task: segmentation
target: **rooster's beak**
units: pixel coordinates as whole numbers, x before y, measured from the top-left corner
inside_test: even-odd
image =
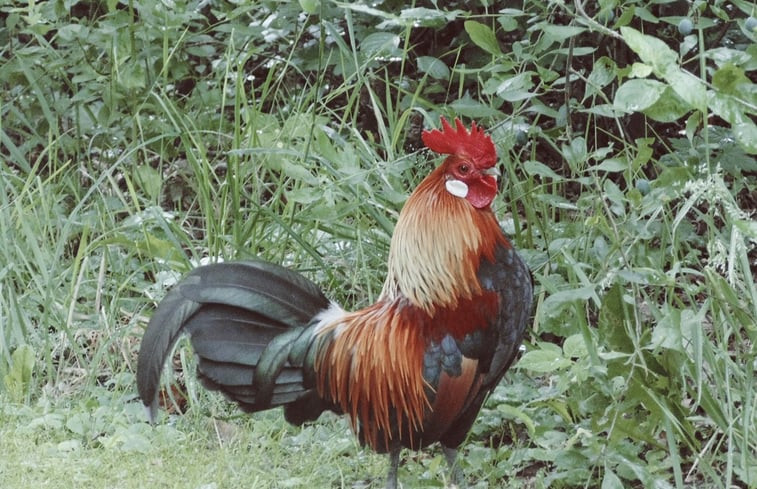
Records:
[[[496,165],[492,167],[487,169],[482,172],[483,173],[490,176],[497,178],[501,176],[501,173]]]

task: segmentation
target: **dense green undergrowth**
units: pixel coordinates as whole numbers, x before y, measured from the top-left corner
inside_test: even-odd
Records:
[[[173,362],[188,396],[187,416],[171,416],[155,429],[144,424],[132,379],[140,336],[155,304],[182,273],[205,260],[259,257],[301,270],[348,308],[372,303],[380,291],[393,223],[408,193],[435,164],[421,149],[420,129],[437,124],[439,115],[477,120],[491,131],[503,161],[502,195],[494,209],[533,270],[538,293],[525,354],[487,403],[467,443],[463,465],[472,487],[757,487],[757,251],[757,127],[757,37],[754,4],[746,1],[642,2],[416,2],[150,2],[0,2],[0,158],[0,436],[3,440],[1,487],[58,486],[74,469],[71,487],[302,487],[380,487],[387,462],[359,447],[344,422],[335,418],[301,429],[287,426],[279,412],[239,416],[221,400],[200,391],[191,378],[191,354],[183,347]],[[401,480],[409,487],[439,487],[445,478],[443,456],[433,451],[406,455]]]

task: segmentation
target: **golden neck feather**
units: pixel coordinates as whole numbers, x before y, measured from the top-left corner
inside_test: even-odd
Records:
[[[392,300],[401,295],[431,316],[438,307],[455,307],[458,301],[468,299],[481,293],[477,272],[482,255],[491,258],[497,241],[504,238],[491,208],[476,209],[466,199],[453,196],[444,187],[443,164],[424,179],[408,200],[402,210],[393,234],[389,253],[387,278],[382,291],[382,298]]]

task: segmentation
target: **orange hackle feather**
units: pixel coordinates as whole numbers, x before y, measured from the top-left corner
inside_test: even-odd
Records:
[[[388,262],[388,275],[378,302],[374,305],[322,324],[318,331],[321,338],[333,333],[333,337],[320,354],[315,365],[320,395],[331,399],[349,415],[354,429],[359,430],[368,444],[377,451],[387,451],[394,436],[414,446],[421,441],[413,438],[425,429],[440,430],[450,421],[442,415],[429,426],[423,426],[429,412],[447,407],[429,401],[429,391],[434,392],[423,377],[424,352],[430,341],[438,341],[447,333],[460,340],[473,329],[485,327],[489,318],[496,314],[498,306],[496,294],[482,290],[477,274],[482,258],[493,260],[496,244],[509,246],[492,211],[475,209],[465,199],[453,196],[444,189],[445,166],[444,162],[423,180],[403,207],[392,238]],[[490,138],[473,124],[469,133],[457,119],[457,131],[442,118],[443,131],[425,131],[422,138],[429,148],[439,153],[468,158],[483,158],[474,162],[487,169],[496,163],[496,152]],[[478,379],[465,375],[457,387],[466,391],[476,387]],[[453,392],[445,392],[443,398],[454,396]]]
[[[349,314],[345,318],[322,329],[323,333],[334,330],[336,336],[316,363],[316,370],[324,373],[319,379],[319,392],[335,401],[350,418],[354,430],[360,430],[367,443],[377,451],[386,451],[395,430],[399,437],[403,433],[411,437],[413,432],[421,429],[425,410],[430,407],[425,390],[426,384],[422,376],[422,365],[425,340],[414,332],[412,326],[418,324],[418,318],[412,318],[412,309],[407,309],[399,302],[380,301],[371,307]]]
[[[496,218],[492,212],[473,211],[470,205],[464,200],[451,195],[443,188],[444,164],[424,179],[405,204],[392,237],[388,261],[389,270],[382,294],[392,296],[403,294],[414,304],[432,314],[437,307],[453,304],[462,299],[468,299],[481,291],[476,274],[482,257],[493,259],[494,248],[498,242],[505,242]]]

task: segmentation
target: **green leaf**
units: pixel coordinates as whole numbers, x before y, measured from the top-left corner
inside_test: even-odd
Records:
[[[650,341],[650,348],[654,349],[661,348],[683,352],[685,351],[682,343],[681,324],[681,310],[673,308],[668,308],[664,317],[660,319],[654,328]]]
[[[691,107],[687,104],[667,85],[662,94],[656,102],[649,107],[643,110],[644,114],[655,121],[667,123],[676,121],[691,111]]]
[[[183,263],[186,259],[181,250],[170,241],[156,237],[156,236],[146,231],[144,239],[134,240],[132,236],[120,233],[113,238],[107,241],[107,243],[119,244],[125,248],[130,249],[153,260],[163,260],[169,263],[174,263],[178,264]]]
[[[685,125],[685,133],[687,138],[689,142],[693,144],[693,139],[696,134],[696,132],[699,127],[701,123],[702,115],[700,112],[693,112],[687,119]]]
[[[582,27],[565,25],[558,25],[546,23],[539,23],[536,27],[540,28],[548,41],[560,43],[571,37],[576,36],[586,31],[586,28]]]
[[[590,107],[586,109],[580,109],[579,112],[596,115],[602,117],[608,117],[613,118],[618,117],[626,112],[623,111],[618,111],[615,107],[610,104],[598,104]]]
[[[215,46],[211,44],[199,44],[192,46],[187,46],[186,51],[190,55],[201,58],[213,58],[217,55]]]
[[[744,120],[743,122],[735,124],[732,129],[734,136],[737,141],[743,148],[745,152],[752,154],[757,154],[757,126],[751,120]]]
[[[746,107],[740,100],[728,94],[716,92],[709,92],[709,107],[711,111],[732,125],[733,136],[744,151],[750,154],[757,154],[757,127],[745,112]]]
[[[4,376],[4,383],[7,391],[11,399],[16,402],[21,402],[28,396],[35,362],[35,355],[34,350],[29,346],[24,344],[17,347],[11,356],[9,373]]]
[[[674,188],[682,186],[692,178],[692,174],[688,168],[680,166],[681,167],[670,167],[664,168],[660,174],[656,179],[657,184],[663,188]]]
[[[501,81],[496,88],[496,94],[503,99],[510,102],[527,99],[532,97],[535,95],[529,91],[533,86],[532,78],[534,73],[530,71],[526,71]]]
[[[732,96],[725,93],[711,91],[709,94],[709,106],[710,110],[723,119],[733,125],[742,122],[744,119],[744,106],[739,100]]]
[[[547,177],[552,179],[556,182],[563,180],[563,177],[555,172],[550,168],[546,165],[538,161],[530,160],[523,163],[523,168],[525,172],[529,175],[543,177]]]
[[[598,165],[591,168],[593,170],[599,170],[612,173],[615,172],[620,172],[628,170],[629,166],[628,162],[618,158],[610,158],[603,161]]]
[[[320,0],[299,0],[300,6],[304,12],[310,15],[318,14],[320,7]]]
[[[621,85],[617,90],[613,104],[615,107],[628,112],[639,112],[653,105],[665,91],[667,87],[664,83],[655,80],[645,79],[630,79]]]
[[[556,54],[567,55],[571,52],[574,57],[585,56],[595,53],[598,49],[595,47],[576,47],[572,48],[562,48],[553,50],[552,53]]]
[[[56,450],[59,452],[71,452],[79,450],[82,448],[82,444],[81,440],[77,439],[68,439],[70,440],[65,440],[61,442],[56,445]]]
[[[127,68],[120,71],[120,76],[118,80],[126,90],[136,90],[145,88],[146,84],[146,76],[144,68],[142,64],[135,63]]]
[[[645,78],[649,77],[652,73],[652,67],[644,63],[634,62],[631,66],[630,72],[627,76],[634,78]]]
[[[638,12],[641,7],[637,6],[634,8],[632,5],[630,8],[626,8],[622,9],[620,17],[616,21],[614,25],[618,27],[627,25],[631,23],[635,16],[635,12]],[[612,6],[614,7],[614,3]]]
[[[695,109],[705,112],[707,105],[706,87],[702,81],[679,67],[677,54],[658,38],[643,34],[631,27],[621,27],[621,35],[632,50],[637,53],[644,63],[651,66],[655,75],[664,79],[677,94],[683,100]]]
[[[725,93],[733,95],[741,95],[744,91],[739,86],[743,84],[750,84],[749,80],[745,75],[744,70],[732,64],[728,63],[713,74],[712,79],[712,83],[715,88]]]
[[[156,169],[148,165],[133,166],[134,172],[134,178],[139,188],[147,194],[152,200],[156,200],[159,196],[161,187],[163,182],[160,172]]]
[[[626,201],[625,196],[618,186],[611,180],[608,179],[604,181],[603,188],[605,194],[605,198],[609,200],[610,204],[610,209],[617,216],[625,216],[625,207]]]
[[[676,66],[668,69],[663,76],[678,96],[693,108],[703,112],[707,110],[707,96],[706,87],[702,81],[690,73],[680,70]]]
[[[400,42],[399,36],[395,34],[386,32],[375,32],[365,37],[360,43],[360,51],[365,54],[370,55],[375,55],[383,53],[390,53],[397,49]]]
[[[563,307],[574,302],[584,302],[590,299],[596,298],[596,293],[594,287],[590,285],[573,289],[560,291],[552,294],[543,301],[542,308],[544,314],[556,316]]]
[[[286,192],[287,199],[302,204],[309,204],[320,201],[323,197],[323,193],[315,190],[309,187],[300,188],[288,190]]]
[[[627,303],[624,297],[625,287],[617,280],[606,292],[602,300],[598,323],[599,335],[610,350],[617,352],[632,352],[634,348],[634,343],[628,335],[627,330],[623,325],[629,321],[633,322],[635,313],[634,308]]]
[[[311,171],[311,169],[301,164],[293,162],[287,159],[281,159],[279,162],[281,171],[288,176],[296,180],[299,180],[311,186],[316,186],[321,182]]]
[[[85,436],[87,433],[87,426],[91,425],[92,423],[90,416],[85,413],[74,413],[66,422],[66,428],[73,433],[80,436]]]
[[[540,194],[535,196],[535,199],[548,205],[556,208],[569,210],[574,211],[578,210],[578,206],[574,203],[559,195],[548,193]]]
[[[757,221],[748,219],[734,219],[732,222],[733,225],[740,233],[754,241],[757,241]]]
[[[574,171],[583,163],[587,162],[588,156],[586,142],[585,138],[579,136],[572,139],[569,145],[563,145],[561,147],[563,155],[570,166]]]
[[[634,8],[627,9],[632,12],[641,19],[648,22],[655,24],[659,23],[659,19],[648,10],[644,7],[644,3],[640,3]],[[649,5],[649,3],[646,4]]]
[[[648,162],[649,162],[653,155],[653,151],[652,145],[657,141],[653,138],[645,137],[647,138],[638,138],[634,141],[637,146],[635,156],[632,163],[632,169],[636,171]]]
[[[607,469],[602,480],[601,489],[623,489],[624,486],[621,480],[615,473],[608,469]]]
[[[678,62],[676,53],[672,50],[661,40],[652,36],[646,35],[630,27],[625,26],[620,28],[621,34],[626,43],[641,59],[645,63],[651,65],[654,71],[660,74],[666,71],[671,66],[677,66]]]
[[[582,334],[578,333],[570,336],[563,341],[563,348],[564,356],[568,358],[583,358],[589,355],[585,340]]]
[[[517,29],[519,25],[515,17],[508,15],[501,15],[496,19],[500,25],[505,32],[511,32]]]
[[[493,79],[492,84],[487,86],[486,93],[496,93],[498,97],[511,102],[532,98],[535,95],[529,91],[534,85],[532,78],[535,72],[531,71],[527,71],[502,80]]]
[[[414,8],[407,8],[402,10],[399,17],[402,26],[423,27],[441,27],[449,23],[464,13],[460,10],[447,10],[433,9],[422,7],[416,7]]]
[[[500,47],[493,30],[486,25],[475,21],[466,21],[463,26],[473,42],[478,46],[494,56],[500,56],[503,54]]]
[[[748,51],[745,51],[723,47],[706,50],[705,54],[708,58],[714,61],[719,68],[724,68],[728,65],[736,65],[749,70],[754,68],[754,66],[749,67],[747,66],[755,61]]]
[[[518,368],[530,370],[539,373],[549,373],[564,369],[572,365],[571,361],[563,357],[559,351],[545,350],[539,350],[527,351],[517,363]]]
[[[498,412],[502,413],[506,418],[516,420],[522,422],[525,426],[530,436],[534,436],[536,430],[535,423],[532,418],[527,415],[524,410],[504,403],[498,404],[496,408]]]
[[[539,78],[542,83],[550,83],[559,78],[562,75],[556,71],[555,71],[544,66],[537,65],[537,71]]]
[[[664,277],[660,272],[660,271],[654,268],[637,266],[623,269],[618,272],[618,276],[629,283],[634,283],[644,285],[660,285],[665,282]]]
[[[613,81],[616,77],[617,66],[613,60],[605,56],[603,56],[594,63],[592,70],[587,79],[583,100],[584,100],[598,93],[603,88]]]
[[[426,73],[432,78],[442,80],[448,80],[450,75],[450,69],[445,63],[437,58],[430,56],[422,56],[417,59],[418,68],[421,73]]]
[[[450,107],[460,115],[467,117],[479,119],[487,117],[500,117],[503,115],[500,111],[471,98],[470,94],[466,93],[463,97],[451,103]]]

